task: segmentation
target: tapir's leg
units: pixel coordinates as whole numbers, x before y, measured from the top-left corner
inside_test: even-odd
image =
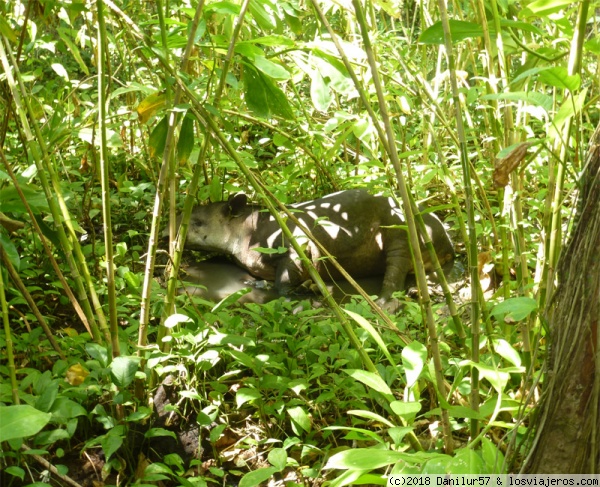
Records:
[[[390,300],[394,292],[404,290],[406,276],[413,266],[408,242],[405,232],[388,232],[384,239],[384,249],[386,254],[385,261],[385,270],[384,277],[379,299],[380,303]]]
[[[291,294],[294,291],[304,282],[304,272],[298,259],[294,259],[292,254],[281,258],[278,263],[276,269],[275,282],[275,286],[279,293],[283,295]]]

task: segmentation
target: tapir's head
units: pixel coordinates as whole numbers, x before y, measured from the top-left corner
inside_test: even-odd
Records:
[[[247,204],[247,196],[242,192],[231,196],[227,202],[210,203],[206,205],[197,206],[191,214],[185,247],[190,249],[197,250],[213,251],[228,254],[233,253],[239,247],[245,234],[243,226],[247,214],[250,208]]]

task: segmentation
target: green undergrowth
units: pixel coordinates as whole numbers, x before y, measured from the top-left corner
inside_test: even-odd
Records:
[[[69,352],[67,361],[51,351],[39,327],[15,336],[14,348],[21,365],[17,371],[20,406],[12,406],[7,366],[2,365],[0,436],[6,439],[3,458],[10,465],[3,474],[10,486],[32,478],[32,468],[24,469],[22,461],[34,454],[45,455],[63,474],[72,474],[62,460],[102,449],[106,458],[101,473],[108,486],[116,482],[116,475],[142,485],[159,480],[168,485],[210,485],[215,481],[238,479],[240,486],[259,485],[267,479],[294,479],[285,485],[344,484],[385,485],[385,475],[417,473],[502,473],[507,469],[503,451],[509,442],[521,442],[525,424],[518,425],[515,418],[522,417],[519,397],[523,370],[519,355],[498,330],[482,341],[480,363],[476,366],[480,373],[482,401],[478,413],[465,406],[470,390],[468,348],[457,339],[441,304],[435,305],[446,385],[435,384],[419,307],[409,300],[394,318],[398,331],[381,327],[375,314],[357,297],[344,310],[353,319],[359,340],[380,374],[364,371],[359,354],[350,345],[334,314],[327,307],[313,308],[309,300],[300,302],[281,299],[265,304],[215,305],[181,296],[177,314],[168,318],[168,352],[148,346],[142,360],[136,354],[137,327],[123,323],[120,332],[122,356],[110,360],[109,350],[72,329],[64,329],[60,345]],[[443,453],[438,420],[441,405],[449,411],[456,449],[453,455]],[[469,419],[480,419],[484,431],[476,439],[469,439]],[[186,450],[179,440],[185,431],[198,441]],[[150,390],[151,397],[136,397],[136,391]],[[140,457],[149,459],[146,469],[140,467]],[[172,445],[166,454],[160,444]],[[30,449],[22,449],[26,437]]]

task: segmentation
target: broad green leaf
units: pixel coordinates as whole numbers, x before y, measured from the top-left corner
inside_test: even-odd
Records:
[[[403,461],[409,464],[419,464],[437,458],[445,456],[435,453],[420,452],[414,453],[407,453],[371,448],[354,448],[354,449],[343,451],[330,457],[325,468],[346,469],[356,469],[371,470],[393,464],[399,461]]]
[[[102,367],[106,367],[108,363],[108,353],[106,348],[99,345],[95,343],[87,343],[85,346],[87,352],[92,358],[96,360],[100,363]]]
[[[5,469],[6,474],[8,474],[19,478],[24,481],[25,472],[22,468],[15,466],[10,466]]]
[[[244,388],[240,388],[236,394],[236,406],[239,408],[244,404],[250,401],[257,400],[261,398],[260,392],[256,389]]]
[[[568,6],[572,6],[577,5],[577,2],[573,2],[569,0],[536,0],[520,10],[519,15],[520,18],[525,18],[533,16],[544,17],[556,12]]]
[[[59,397],[54,403],[50,412],[53,414],[53,420],[58,419],[63,422],[69,419],[75,418],[79,416],[87,416],[88,413],[87,410],[78,403],[74,401],[64,397]]]
[[[401,417],[409,422],[412,422],[421,409],[421,404],[415,401],[409,402],[398,401],[394,401],[389,404],[391,408],[395,414]]]
[[[355,416],[361,417],[366,419],[384,424],[389,427],[396,426],[392,422],[380,415],[376,413],[371,411],[361,410],[348,410],[348,414]]]
[[[264,2],[264,0],[254,0],[249,2],[249,11],[256,22],[264,32],[268,32],[275,31],[276,33],[280,33],[277,27],[278,19],[273,13],[272,7],[269,2]],[[268,10],[269,11],[261,4],[266,3]]]
[[[158,123],[151,132],[149,140],[149,152],[151,157],[155,157],[162,158],[166,142],[166,139],[168,131],[168,117],[166,114]]]
[[[266,467],[268,468],[263,468],[246,473],[241,479],[239,483],[239,487],[252,487],[261,485],[269,479],[276,473],[280,470],[274,467]]]
[[[5,36],[8,40],[12,42],[16,42],[17,38],[14,32],[9,24],[6,19],[4,15],[0,15],[0,33]]]
[[[278,116],[288,119],[293,119],[293,114],[288,101],[281,89],[270,79],[257,70],[246,62],[247,69],[244,70],[245,93],[245,100],[248,108],[258,116],[265,118],[270,118],[273,116]]]
[[[478,474],[487,473],[481,456],[475,451],[470,448],[464,448],[456,452],[455,456],[447,465],[447,471],[444,473],[451,474],[461,475],[472,474]]]
[[[374,0],[374,4],[385,11],[388,15],[395,18],[400,19],[401,17],[402,8],[404,5],[403,3],[397,0]]]
[[[364,384],[368,387],[377,391],[383,394],[391,396],[392,392],[389,387],[378,374],[362,370],[356,369],[351,369],[343,371],[345,372],[356,380]]]
[[[496,100],[522,101],[534,106],[542,107],[548,114],[552,108],[553,103],[551,97],[545,94],[536,92],[511,92],[509,93],[504,93],[484,95],[483,94],[482,99],[491,100],[495,99]]]
[[[287,409],[289,415],[295,423],[308,433],[311,431],[311,423],[310,416],[306,412],[300,405],[295,407],[291,407]]]
[[[67,430],[63,429],[55,429],[48,431],[46,430],[39,433],[35,436],[34,442],[36,446],[45,445],[50,445],[56,443],[57,441],[64,440],[71,438],[71,434]]]
[[[454,20],[450,19],[449,22],[452,42],[457,43],[466,39],[475,37],[479,37],[483,35],[483,30],[480,24],[464,21]],[[441,22],[437,22],[424,31],[419,38],[419,42],[425,44],[436,44],[434,45],[444,44],[444,36],[443,27]]]
[[[531,313],[537,309],[537,302],[535,299],[526,297],[516,297],[514,298],[509,298],[493,307],[490,314],[499,320],[502,320],[506,323],[513,323],[521,321],[528,317]]]
[[[253,60],[254,66],[263,73],[271,78],[281,81],[288,80],[290,77],[290,73],[282,66],[269,60],[263,56],[255,56]]]
[[[505,339],[500,338],[498,339],[493,339],[492,341],[494,345],[494,351],[503,358],[519,368],[521,365],[521,358],[519,354]]]
[[[260,253],[267,254],[284,254],[288,252],[290,250],[286,247],[280,246],[276,248],[268,247],[255,247],[251,250],[256,251]]]
[[[177,158],[177,162],[181,165],[186,163],[195,145],[194,134],[194,126],[193,128],[194,121],[192,117],[185,116],[183,119],[181,126],[176,150]]]
[[[53,63],[52,62],[51,67],[59,77],[63,78],[64,80],[68,82],[69,81],[69,77],[68,73],[62,64],[58,63]]]
[[[412,387],[419,378],[424,368],[427,358],[427,348],[422,344],[416,341],[413,341],[402,349],[402,359],[405,371],[407,387]]]
[[[344,312],[350,316],[356,323],[369,333],[369,334],[377,344],[388,360],[395,369],[396,364],[385,343],[381,336],[377,331],[372,325],[372,324],[363,317],[355,312],[344,309]]]
[[[47,425],[51,418],[51,414],[42,412],[28,405],[11,405],[13,406],[0,407],[0,415],[2,419],[0,422],[0,442],[2,442],[18,438],[25,438],[36,434]]]
[[[154,93],[146,97],[145,99],[141,101],[136,109],[140,122],[144,124],[155,114],[166,105],[166,97],[165,93],[160,92],[158,93]]]
[[[381,444],[385,444],[385,440],[379,436],[376,432],[372,431],[363,428],[359,428],[336,426],[329,427],[325,427],[324,430],[336,430],[352,432],[358,433],[362,436],[371,438],[374,441]],[[411,431],[412,428],[407,428],[408,431]],[[390,429],[397,428],[395,427],[391,427]]]
[[[494,388],[498,394],[501,394],[506,386],[511,375],[507,369],[500,369],[485,365],[481,363],[475,363],[471,361],[462,361],[460,366],[469,365],[476,367],[479,371],[481,379],[487,379]],[[514,370],[514,372],[518,372],[518,370]]]
[[[194,322],[191,318],[184,314],[174,313],[168,317],[165,321],[164,326],[170,329],[180,324]]]
[[[76,33],[71,29],[67,29],[62,27],[58,27],[57,31],[60,38],[65,44],[77,63],[82,72],[89,76],[89,70],[87,64],[83,60],[80,53],[79,49],[76,44],[71,40],[76,37]]]
[[[287,454],[285,448],[275,448],[269,452],[268,457],[268,461],[276,468],[281,471],[286,467],[287,461]]]
[[[502,452],[491,440],[484,436],[481,439],[482,450],[481,451],[482,457],[486,467],[486,470],[491,473],[508,473],[505,471],[501,471],[501,469],[505,464],[505,458]]]
[[[573,92],[578,90],[581,85],[581,79],[579,75],[569,75],[567,68],[558,66],[542,70],[539,75],[540,80],[547,84],[561,89],[565,89]]]
[[[336,92],[346,96],[355,93],[356,89],[351,78],[342,62],[336,57],[320,50],[321,49],[315,49],[315,57],[313,61],[322,77],[326,79],[328,87]],[[364,53],[361,51],[361,58]]]
[[[579,94],[574,97],[569,96],[564,99],[563,103],[553,119],[552,124],[548,131],[548,138],[555,139],[559,137],[558,133],[562,130],[566,123],[575,115],[579,114],[585,104],[585,100],[587,93],[587,88],[584,88]]]
[[[136,371],[137,371],[140,359],[139,357],[123,356],[114,358],[109,367],[113,381],[119,388],[124,388],[130,385],[134,380]]]
[[[177,439],[177,438],[176,434],[172,431],[162,428],[151,428],[146,432],[144,436],[147,438],[163,437],[166,436],[171,437],[175,439]]]
[[[111,432],[101,438],[100,443],[104,452],[107,461],[119,448],[120,448],[123,442],[123,437],[119,434]]]
[[[592,53],[596,55],[600,55],[600,37],[595,37],[584,43],[584,48]]]
[[[0,245],[6,253],[8,259],[14,268],[18,271],[20,267],[20,258],[19,253],[16,247],[12,242],[10,238],[6,235],[3,227],[0,227]]]
[[[317,69],[311,76],[310,94],[313,105],[318,111],[326,112],[333,100],[333,98],[327,83],[323,78]]]
[[[219,1],[208,4],[205,9],[208,12],[212,12],[227,15],[235,16],[239,15],[240,11],[240,5],[227,1]]]
[[[37,399],[35,405],[36,409],[45,412],[49,412],[58,394],[59,385],[58,381],[54,380],[44,386],[42,393]]]

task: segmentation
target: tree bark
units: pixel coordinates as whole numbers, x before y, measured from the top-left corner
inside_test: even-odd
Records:
[[[576,224],[570,242],[561,255],[558,267],[558,287],[551,301],[547,315],[549,326],[549,339],[550,347],[544,386],[545,392],[537,411],[536,434],[530,453],[523,466],[523,473],[573,474],[600,473],[600,336],[598,332],[600,309],[600,124],[591,139],[583,176]]]

